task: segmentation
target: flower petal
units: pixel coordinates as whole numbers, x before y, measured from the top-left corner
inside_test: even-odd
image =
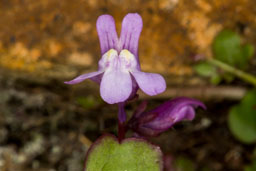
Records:
[[[96,71],[98,72],[94,72],[81,75],[70,81],[63,82],[66,84],[76,84],[81,82],[85,80],[86,79],[90,78],[93,79],[93,77],[96,77],[104,72],[105,71]]]
[[[103,76],[103,73],[100,74],[90,78],[90,80],[91,80],[95,82],[98,84],[100,84],[101,81]]]
[[[108,15],[101,15],[98,19],[96,25],[99,38],[100,42],[101,51],[102,55],[108,51],[108,50],[113,49],[117,49],[118,42],[118,38],[115,25],[115,22],[112,16]]]
[[[102,96],[103,100],[110,104],[119,103],[119,102],[123,102],[128,99],[132,91],[132,81],[129,72],[123,72],[119,70],[109,70],[104,73],[101,83],[100,88],[101,98]]]
[[[137,61],[138,59],[138,44],[141,31],[143,26],[143,22],[141,17],[139,14],[135,13],[128,13],[124,18],[122,24],[122,28],[121,32],[120,39],[122,46],[121,48],[123,49],[127,49],[128,50],[137,57]]]
[[[174,125],[174,124],[183,120],[193,120],[195,116],[195,109],[196,107],[200,107],[204,109],[206,109],[205,105],[201,102],[197,100],[189,98],[184,97],[180,97],[172,100],[170,100],[160,105],[154,109],[148,112],[144,112],[134,119],[135,117],[136,116],[132,116],[132,117],[128,122],[128,127],[139,134],[139,135],[146,136],[156,136],[165,131]]]
[[[142,90],[142,91],[151,96],[156,95],[165,91],[166,87],[166,83],[163,77],[159,74],[151,73],[147,73],[139,71],[133,71],[131,72],[139,86]]]
[[[206,108],[204,104],[201,102],[197,100],[189,98],[184,97],[181,97],[170,100],[159,106],[155,109],[151,111],[144,115],[147,115],[151,113],[158,113],[158,117],[157,117],[152,121],[146,124],[144,124],[144,126],[152,128],[152,129],[163,130],[163,131],[169,128],[174,125],[174,124],[183,120],[193,120],[195,116],[195,108],[197,107],[201,107],[204,109]]]

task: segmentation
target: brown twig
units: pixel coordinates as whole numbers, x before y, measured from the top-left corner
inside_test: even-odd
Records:
[[[222,86],[212,87],[214,86],[200,86],[196,87],[171,87],[167,88],[165,92],[156,96],[149,96],[140,91],[139,90],[139,95],[141,99],[157,99],[166,98],[166,99],[180,96],[184,96],[202,99],[208,100],[217,99],[239,100],[243,98],[247,90],[246,88],[242,87]]]

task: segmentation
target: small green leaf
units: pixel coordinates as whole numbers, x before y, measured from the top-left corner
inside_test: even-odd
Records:
[[[244,168],[244,171],[255,171],[256,169],[256,162],[255,160],[252,164],[248,165]]]
[[[254,52],[254,47],[250,44],[246,44],[245,46],[244,44],[242,51],[243,49],[243,55],[249,59],[253,56]]]
[[[158,171],[162,170],[162,154],[160,148],[151,144],[147,143],[146,141],[142,139],[132,138],[126,139],[120,144],[115,137],[108,135],[104,135],[95,142],[90,148],[87,155],[86,160],[86,164],[85,171],[144,171]]]
[[[230,73],[225,72],[227,73],[223,73],[222,76],[222,77],[227,83],[231,83],[235,78],[236,77],[232,74]]]
[[[98,102],[97,99],[93,96],[88,96],[84,97],[78,97],[77,99],[77,103],[81,105],[83,107],[87,109],[90,108],[92,108],[99,104],[99,100]]]
[[[193,67],[196,72],[200,75],[202,76],[209,77],[215,75],[216,75],[216,70],[215,66],[212,65],[206,62],[202,62],[200,63],[193,66],[195,67]]]
[[[221,82],[222,78],[219,74],[216,74],[212,76],[211,79],[211,83],[215,85],[217,85]]]
[[[175,168],[180,171],[195,171],[195,164],[190,160],[184,157],[180,157],[176,159],[175,164]]]
[[[213,52],[215,56],[215,58],[221,61],[236,67],[238,67],[242,69],[246,68],[248,64],[248,57],[244,56],[245,55],[241,46],[241,43],[239,35],[232,31],[228,30],[223,30],[217,35],[213,43]]]
[[[229,113],[228,124],[229,122],[229,127],[234,136],[244,143],[252,143],[256,142],[256,90],[251,90],[253,91],[248,92],[244,98],[239,105],[232,107]]]

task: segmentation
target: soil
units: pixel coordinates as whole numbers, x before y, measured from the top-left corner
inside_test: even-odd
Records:
[[[42,84],[25,80],[5,80],[2,78],[0,82],[1,99],[0,104],[1,115],[0,116],[0,155],[1,171],[79,171],[83,169],[83,165],[86,152],[93,141],[106,132],[112,133],[116,135],[117,130],[117,106],[104,104],[100,98],[98,92],[92,93],[84,88],[72,88],[63,84],[55,80],[50,80],[48,83]],[[150,141],[160,146],[165,154],[172,156],[175,159],[181,156],[191,160],[194,164],[197,170],[201,170],[205,168],[216,171],[227,170],[240,170],[251,161],[254,145],[245,145],[235,139],[231,134],[228,128],[227,123],[228,109],[239,101],[225,100],[205,101],[207,106],[207,110],[198,109],[195,120],[191,122],[185,122],[179,123],[165,133],[157,137],[150,139]],[[133,101],[126,108],[129,117],[140,102]],[[149,109],[154,107],[166,100],[161,98],[149,100]],[[81,102],[81,97],[89,97],[94,100],[88,102]],[[94,84],[87,80],[82,86]],[[130,132],[127,136],[131,136]]]

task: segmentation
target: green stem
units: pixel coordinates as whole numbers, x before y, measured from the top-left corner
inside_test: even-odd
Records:
[[[209,59],[208,62],[222,69],[227,72],[228,72],[242,79],[247,82],[251,83],[252,84],[256,87],[256,77],[252,75],[240,70],[233,67],[218,60],[214,59]]]

